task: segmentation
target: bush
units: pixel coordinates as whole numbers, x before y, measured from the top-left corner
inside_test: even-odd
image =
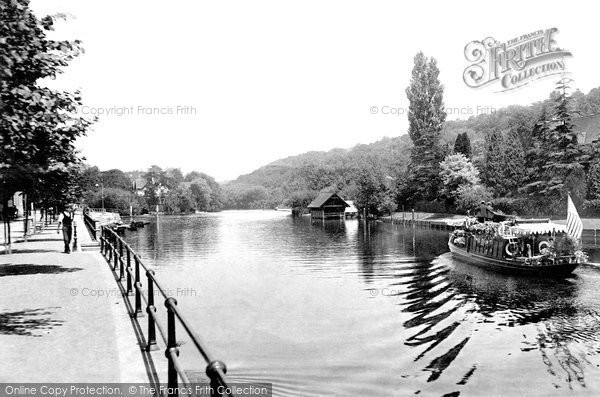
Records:
[[[92,191],[88,191],[85,197],[85,201],[88,206],[92,208],[102,208],[102,201],[104,201],[104,208],[117,211],[122,215],[129,215],[129,207],[132,206],[134,214],[139,214],[141,211],[141,207],[136,197],[128,190],[113,188],[104,188],[104,200],[102,200],[102,190]]]
[[[582,208],[582,214],[586,215],[587,216],[600,216],[600,199],[595,199],[593,200],[588,200],[584,201]]]
[[[417,201],[414,206],[414,209],[417,211],[432,213],[446,213],[446,207],[444,202],[436,201]]]
[[[529,204],[527,199],[522,197],[515,198],[513,197],[501,197],[493,200],[493,207],[507,214],[512,215],[518,215],[531,214],[531,212],[525,209],[531,207]]]
[[[522,197],[512,198],[500,198],[494,199],[494,208],[500,209],[507,214],[523,216],[542,217],[549,217],[555,215],[562,217],[566,217],[566,203],[563,201],[557,201],[550,198],[545,198],[537,199],[529,197]]]
[[[465,213],[471,210],[475,207],[482,201],[490,201],[492,197],[492,194],[490,190],[484,186],[479,184],[473,185],[464,185],[460,186],[457,190],[457,196],[456,205],[459,212]]]

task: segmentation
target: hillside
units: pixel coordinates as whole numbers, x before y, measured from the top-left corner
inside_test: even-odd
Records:
[[[412,143],[407,134],[396,137],[387,138],[368,144],[359,144],[349,149],[333,149],[329,151],[313,151],[277,160],[225,184],[225,208],[268,208],[286,204],[286,200],[300,192],[305,196],[309,197],[324,188],[332,188],[342,191],[346,198],[353,199],[356,192],[355,182],[358,165],[362,163],[377,164],[390,181],[397,180],[406,170],[409,160]],[[519,145],[526,149],[530,144],[531,131],[538,120],[544,108],[549,108],[556,93],[552,92],[548,99],[526,106],[515,105],[500,109],[494,113],[472,116],[466,120],[455,120],[446,122],[441,133],[440,140],[446,151],[452,152],[457,135],[466,132],[470,139],[473,156],[473,162],[478,168],[482,167],[487,137],[494,131],[499,131],[504,135],[518,137]],[[600,114],[600,88],[594,88],[587,95],[577,91],[572,95],[575,117],[573,121],[577,128],[578,118],[582,120],[588,116]]]
[[[408,162],[412,144],[407,134],[392,138],[385,138],[370,144],[360,144],[348,149],[333,149],[329,151],[313,151],[277,160],[262,167],[246,175],[242,175],[235,180],[223,185],[229,199],[225,205],[230,208],[251,208],[272,207],[283,204],[294,192],[307,190],[316,191],[329,187],[344,190],[348,198],[352,198],[353,192],[353,174],[358,164],[365,159],[382,164],[386,172],[391,176],[395,176],[399,169],[403,169]]]

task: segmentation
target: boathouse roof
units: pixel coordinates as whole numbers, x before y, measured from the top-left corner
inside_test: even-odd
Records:
[[[345,207],[349,207],[349,204],[335,192],[321,192],[308,206],[308,208],[322,208],[326,203],[332,199],[339,199],[338,204],[341,200],[341,204]]]
[[[136,190],[140,190],[144,189],[147,184],[147,180],[144,178],[136,178],[134,181],[134,189]]]

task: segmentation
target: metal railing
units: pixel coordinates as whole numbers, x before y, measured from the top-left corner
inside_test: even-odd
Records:
[[[101,252],[116,274],[118,270],[118,281],[122,282],[126,277],[126,295],[135,294],[133,314],[134,319],[142,315],[142,300],[146,305],[146,312],[148,316],[147,344],[144,350],[148,351],[157,350],[156,335],[157,328],[166,347],[165,354],[168,360],[168,380],[169,396],[177,394],[179,379],[186,387],[191,384],[179,360],[179,351],[176,336],[177,319],[206,363],[206,375],[210,378],[211,388],[215,396],[231,396],[231,394],[222,394],[218,391],[230,391],[226,377],[226,365],[221,361],[215,360],[205,347],[187,319],[183,315],[177,304],[177,300],[169,296],[155,277],[155,272],[144,265],[141,259],[125,241],[107,226],[101,226]],[[155,287],[164,299],[164,304],[167,310],[167,320],[166,331],[164,326],[159,320],[154,300],[155,294]],[[142,287],[141,268],[145,271],[147,283],[147,294]]]
[[[98,221],[95,220],[86,213],[84,212],[83,217],[84,215],[84,221],[94,241],[98,240],[97,236],[98,230],[98,224],[97,226]]]

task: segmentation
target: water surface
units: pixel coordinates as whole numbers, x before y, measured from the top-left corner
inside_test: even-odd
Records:
[[[600,271],[590,267],[579,267],[572,276],[559,280],[511,277],[480,269],[453,259],[447,248],[447,233],[380,223],[365,224],[356,220],[316,222],[275,211],[227,211],[222,213],[150,218],[151,224],[136,232],[128,232],[127,239],[148,265],[155,266],[158,278],[168,287],[215,356],[227,363],[231,380],[273,382],[275,395],[366,396],[377,395],[474,396],[563,395],[571,393],[600,396]],[[204,370],[190,343],[183,345],[181,356],[190,372]]]

